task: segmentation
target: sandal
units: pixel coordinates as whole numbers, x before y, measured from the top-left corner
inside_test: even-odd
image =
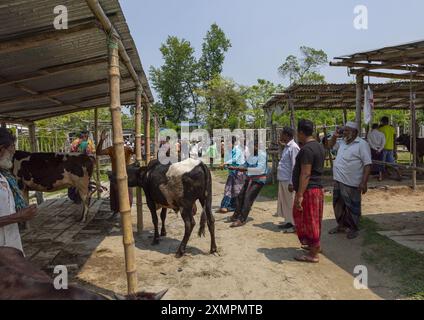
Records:
[[[319,258],[317,257],[313,257],[306,255],[302,255],[300,256],[295,256],[294,259],[299,262],[312,263],[317,263],[319,262]]]
[[[307,245],[302,245],[301,248],[303,250],[308,251],[312,250],[310,249],[312,248]],[[319,253],[323,253],[323,249],[321,248],[320,247]]]
[[[229,227],[233,228],[240,227],[244,225],[245,223],[239,220],[235,220],[237,221],[233,222],[231,226]]]
[[[339,227],[336,227],[330,230],[328,233],[332,235],[335,234],[341,233],[345,233],[346,231],[346,229],[338,226]]]

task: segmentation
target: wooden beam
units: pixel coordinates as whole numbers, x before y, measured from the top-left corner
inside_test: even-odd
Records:
[[[42,32],[29,33],[22,37],[5,40],[0,41],[0,54],[15,52],[20,50],[38,47],[58,41],[68,36],[75,36],[76,34],[83,33],[91,29],[98,28],[96,21],[92,21],[74,25],[69,27],[68,29],[60,30],[59,31],[53,28],[52,24],[48,31]]]
[[[422,54],[424,53],[424,48],[419,48],[415,49],[405,50],[400,48],[399,51],[387,53],[380,52],[376,51],[372,52],[357,54],[346,58],[340,57],[342,58],[334,58],[337,59],[342,59],[342,62],[370,61],[387,61],[391,59],[399,61],[399,60],[408,62],[407,58],[416,58],[414,57],[422,58]]]
[[[362,69],[350,69],[350,73],[355,75],[360,74],[373,77],[386,78],[396,79],[405,80],[409,80],[411,79],[411,75],[410,73],[406,74],[402,74],[388,73],[383,72],[369,71]],[[424,81],[424,76],[420,76],[413,72],[412,76],[412,80],[420,80]]]
[[[118,39],[113,37],[109,41],[109,55],[110,99],[110,110],[112,118],[113,140],[114,151],[116,162],[116,172],[119,197],[121,223],[123,234],[123,239],[127,280],[128,295],[134,295],[137,291],[137,274],[135,256],[135,245],[134,241],[131,217],[131,209],[129,200],[128,183],[125,158],[124,147],[121,113],[120,84],[119,50]]]

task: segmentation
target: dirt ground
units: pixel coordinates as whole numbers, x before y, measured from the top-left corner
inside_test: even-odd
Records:
[[[324,251],[319,264],[303,264],[293,260],[293,256],[300,252],[297,236],[280,233],[277,227],[281,219],[274,216],[276,209],[276,202],[260,198],[255,204],[248,223],[241,228],[231,229],[225,221],[228,215],[215,214],[217,243],[219,248],[219,255],[209,255],[210,238],[208,232],[205,238],[198,238],[197,233],[199,214],[196,218],[197,223],[187,247],[187,253],[182,259],[176,259],[174,253],[182,238],[184,229],[181,217],[172,212],[168,215],[167,224],[168,235],[156,246],[151,245],[152,227],[150,215],[145,206],[145,230],[140,237],[136,235],[136,253],[139,284],[140,289],[148,291],[158,291],[168,288],[169,290],[163,299],[369,299],[390,299],[401,298],[395,290],[396,284],[387,276],[380,273],[362,259],[362,235],[357,239],[349,241],[342,235],[329,236],[327,231],[335,225],[331,205],[326,203],[322,239]],[[80,234],[68,251],[57,257],[55,263],[78,263],[81,269],[74,272],[75,280],[103,293],[117,292],[126,293],[122,239],[119,228],[119,220],[112,222],[96,218],[86,229],[103,231],[90,233]],[[376,189],[371,191],[365,196],[363,206],[364,214],[371,215],[380,223],[385,223],[387,228],[401,227],[398,217],[405,214],[412,223],[418,219],[412,212],[422,210],[423,192],[412,195],[407,188],[393,190]],[[354,268],[358,265],[366,265],[368,269],[369,290],[358,290],[354,288]],[[222,179],[215,177],[213,181],[213,209],[218,208],[224,187]]]

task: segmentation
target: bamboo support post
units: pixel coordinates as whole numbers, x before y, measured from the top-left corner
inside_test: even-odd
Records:
[[[109,56],[109,66],[110,110],[112,118],[113,138],[113,142],[116,161],[117,187],[118,186],[120,209],[121,219],[121,223],[123,234],[123,239],[128,289],[128,294],[135,294],[137,290],[137,277],[135,259],[135,249],[131,217],[131,210],[129,201],[129,197],[124,149],[123,131],[122,126],[121,112],[120,89],[119,49],[117,35],[113,35],[108,38]]]
[[[142,160],[142,156],[141,143],[142,136],[141,132],[142,116],[141,98],[142,92],[142,87],[137,87],[136,98],[135,121],[135,145],[136,161],[141,164]],[[137,218],[137,232],[140,236],[144,228],[143,221],[143,208],[142,195],[142,191],[141,187],[136,187],[136,196]]]
[[[30,148],[31,152],[38,152],[39,148],[38,150],[39,146],[37,144],[36,131],[34,122],[28,125],[29,133],[29,138]],[[34,194],[36,194],[37,204],[40,204],[44,202],[43,196],[42,192],[38,192],[38,191]]]
[[[413,163],[413,167],[416,168],[417,166],[417,140],[416,119],[416,110],[415,106],[414,95],[411,93],[410,109],[411,113],[411,117],[412,145]],[[414,192],[417,188],[417,171],[413,169],[412,176],[412,185]]]
[[[101,197],[100,186],[101,186],[100,177],[100,160],[98,155],[96,155],[96,175],[97,195],[97,199],[100,199]],[[98,118],[98,108],[95,108],[94,111],[94,131],[95,145],[97,146],[99,142],[99,137]]]
[[[362,134],[362,122],[361,120],[363,99],[364,93],[364,75],[360,73],[356,75],[356,107],[355,122],[356,122],[358,126],[358,130],[360,137]]]
[[[154,145],[155,153],[155,157],[156,159],[158,154],[160,142],[159,139],[159,133],[160,129],[158,115],[156,114],[154,114]]]
[[[345,108],[343,108],[343,125],[347,125],[346,124],[348,120],[347,113],[347,109]]]
[[[146,164],[146,165],[150,162],[151,156],[151,152],[150,123],[150,103],[146,100],[144,107],[144,126],[145,144]]]

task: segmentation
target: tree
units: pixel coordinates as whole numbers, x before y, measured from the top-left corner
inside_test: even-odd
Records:
[[[197,111],[198,101],[195,92],[198,86],[198,75],[197,77],[198,65],[194,55],[194,50],[189,41],[170,36],[160,49],[165,63],[159,68],[151,67],[150,71],[151,81],[153,86],[158,94],[160,101],[156,106],[158,113],[162,114],[169,120],[176,123],[187,119],[187,116],[192,110],[197,118]]]
[[[218,76],[208,82],[206,87],[198,91],[199,95],[206,101],[210,101],[212,108],[208,111],[209,107],[206,103],[202,104],[203,109],[207,109],[205,119],[208,129],[211,130],[221,128],[227,128],[232,129],[244,127],[246,122],[245,116],[246,108],[246,104],[242,90],[233,80],[227,79]]]
[[[318,50],[310,47],[302,46],[300,48],[301,56],[302,57],[298,58],[292,55],[288,56],[285,61],[278,69],[279,73],[284,77],[288,77],[291,84],[295,83],[304,84],[314,84],[325,83],[325,77],[319,73],[318,68],[328,63],[328,59],[327,54],[322,50]]]
[[[249,123],[252,128],[261,128],[265,127],[266,123],[265,115],[264,111],[262,107],[272,94],[279,92],[283,90],[283,85],[277,85],[267,80],[262,79],[258,79],[256,84],[252,86],[245,88],[244,94],[248,108],[247,114]]]
[[[200,71],[200,75],[202,80],[205,84],[221,74],[225,58],[225,54],[231,46],[231,42],[226,36],[223,30],[222,30],[216,23],[212,24],[210,29],[207,33],[202,46],[202,55],[199,61]]]

